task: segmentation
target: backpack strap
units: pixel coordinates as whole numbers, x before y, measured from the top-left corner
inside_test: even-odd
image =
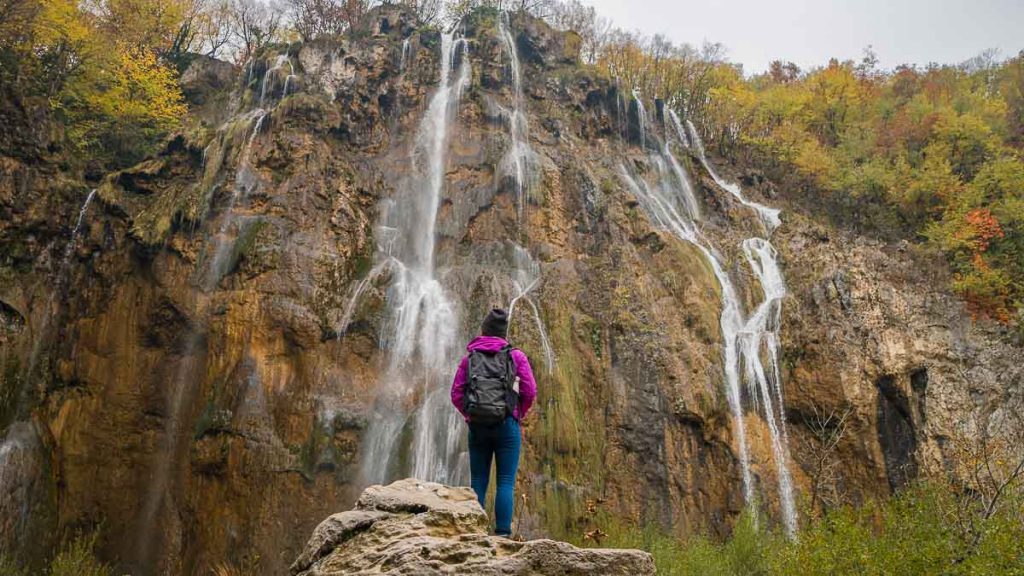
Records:
[[[478,352],[477,350],[470,350],[467,355],[467,365],[466,370],[467,380],[472,379],[474,374],[473,369],[473,359],[477,356]]]
[[[519,395],[514,389],[514,384],[517,372],[515,363],[512,357],[512,351],[516,349],[509,344],[507,344],[502,348],[501,353],[505,355],[506,367],[506,380],[505,384],[506,390],[506,407],[508,416],[514,415],[519,403]]]
[[[514,349],[511,345],[507,344],[501,349],[500,353],[503,354],[505,360],[506,374],[506,383],[510,390],[514,379],[516,370],[515,369],[515,364],[511,354]]]

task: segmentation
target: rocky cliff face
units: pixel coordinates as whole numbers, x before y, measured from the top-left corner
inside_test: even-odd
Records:
[[[6,439],[0,458],[2,536],[22,550],[45,548],[58,530],[102,528],[101,553],[134,573],[194,573],[223,563],[283,574],[322,517],[351,505],[366,482],[367,436],[381,410],[374,405],[388,380],[393,347],[388,292],[399,272],[381,264],[390,256],[385,214],[418,187],[421,124],[440,81],[442,37],[417,27],[400,10],[385,9],[348,39],[283,48],[237,69],[200,59],[182,80],[193,104],[193,126],[152,159],[103,179],[75,234],[71,232],[88,191],[41,156],[3,159],[0,306]],[[651,179],[659,170],[653,151],[668,139],[659,109],[648,117],[614,83],[577,62],[577,39],[525,18],[507,22],[522,72],[518,97],[499,20],[479,13],[462,27],[465,41],[451,62],[471,70],[447,131],[442,191],[437,208],[433,267],[451,303],[457,339],[469,338],[485,310],[524,292],[517,270],[540,275],[513,321],[512,340],[531,356],[541,385],[536,412],[526,424],[518,530],[529,535],[574,530],[594,501],[622,516],[680,531],[726,530],[745,504],[743,477],[724,376],[720,285],[701,251],[658,227],[622,179],[623,170]],[[886,245],[827,226],[754,174],[737,174],[748,195],[784,209],[773,238],[788,285],[781,322],[783,403],[791,449],[785,459],[800,499],[811,492],[822,414],[849,413],[849,425],[833,457],[839,464],[831,489],[852,500],[886,493],[922,471],[946,468],[945,445],[962,419],[997,408],[1023,377],[1024,353],[995,327],[973,324],[940,280],[943,267],[905,246]],[[763,297],[739,246],[759,226],[750,209],[714,182],[691,149],[676,148],[679,161],[692,177],[703,237],[714,247],[748,310]],[[743,398],[753,489],[778,519],[777,470],[766,419]],[[530,173],[517,178],[506,160],[516,137],[509,120],[517,99],[529,126]],[[388,475],[402,477],[414,467],[412,416],[396,429]],[[399,403],[403,411],[427,401],[417,387]]]

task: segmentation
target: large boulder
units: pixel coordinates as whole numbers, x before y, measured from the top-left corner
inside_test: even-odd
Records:
[[[641,576],[655,574],[651,555],[638,550],[582,549],[563,542],[544,539],[521,542],[486,534],[488,519],[471,489],[405,479],[386,486],[374,485],[364,491],[353,510],[333,515],[317,526],[305,549],[292,566],[291,574],[302,576],[324,576],[346,574],[397,574],[436,575],[446,574],[505,575],[588,575],[592,574]]]
[[[233,64],[204,55],[196,55],[182,74],[179,82],[186,100],[193,104],[202,105],[219,94],[223,94],[230,89],[236,77],[237,71]]]

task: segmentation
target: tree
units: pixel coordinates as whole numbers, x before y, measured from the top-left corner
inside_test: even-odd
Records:
[[[594,63],[607,40],[612,26],[611,21],[598,15],[596,10],[591,6],[584,5],[578,0],[568,0],[559,2],[554,2],[547,19],[554,27],[564,30],[571,30],[580,35],[582,43],[581,50],[581,59],[586,63]]]
[[[836,59],[832,59],[827,67],[818,70],[810,74],[807,81],[811,96],[809,103],[810,125],[820,139],[829,146],[837,145],[851,113],[862,103],[862,91],[857,79],[853,72],[851,63],[839,63]]]
[[[961,423],[952,443],[953,457],[959,469],[952,480],[959,488],[956,508],[949,516],[965,545],[959,556],[959,562],[975,553],[985,534],[989,521],[1010,507],[1016,507],[1016,520],[1024,523],[1024,514],[1019,507],[1024,490],[1024,419],[1021,414],[1024,403],[1020,395],[1015,399],[1006,397],[1003,410]]]
[[[338,35],[346,29],[348,23],[345,17],[342,0],[288,0],[293,24],[301,37],[307,41],[321,36]]]
[[[218,57],[229,50],[233,34],[231,26],[231,4],[229,0],[190,0],[180,24],[171,49],[172,56],[177,57],[186,53],[193,52],[212,57]]]
[[[550,18],[555,11],[559,0],[448,0],[445,5],[445,11],[447,19],[451,25],[460,22],[465,16],[479,9],[488,9],[501,12],[523,12],[539,18]]]
[[[1006,62],[1001,74],[999,89],[1007,104],[1006,118],[1008,133],[1008,139],[1011,144],[1018,147],[1024,146],[1024,51],[1021,51],[1016,57]]]
[[[281,6],[261,0],[231,0],[231,27],[234,38],[238,45],[238,60],[243,61],[250,59],[262,48],[280,39],[284,14]]]
[[[444,7],[444,0],[400,0],[400,4],[413,11],[417,16],[418,23],[421,25],[432,25],[436,23],[440,20]]]
[[[21,96],[45,96],[59,121],[64,121],[68,143],[86,163],[97,163],[104,168],[117,167],[136,160],[148,153],[168,132],[176,128],[185,111],[176,73],[164,58],[179,27],[182,4],[152,2],[148,0],[117,0],[83,3],[73,0],[39,0],[35,2],[7,3],[0,6],[0,10],[18,22],[19,32],[2,27],[5,53],[15,65],[12,75],[4,75],[5,88]]]
[[[846,434],[853,411],[852,406],[841,410],[826,410],[814,405],[812,414],[805,418],[804,425],[811,434],[812,441],[799,444],[799,455],[811,481],[810,505],[812,510],[825,512],[842,504],[845,496],[841,488],[840,470],[842,463],[839,458],[838,449]]]
[[[116,39],[128,49],[138,50],[143,49],[153,52],[161,56],[170,52],[174,45],[183,20],[193,7],[191,0],[99,0],[91,4],[87,4],[88,10],[97,16],[97,21],[100,31]]]
[[[186,110],[175,73],[160,62],[155,53],[144,48],[119,46],[110,61],[90,70],[75,81],[61,100],[61,109],[68,115],[68,135],[78,147],[91,151],[104,161],[131,162],[140,160],[154,143],[164,135],[177,127]]]
[[[793,82],[798,79],[801,72],[799,66],[791,62],[784,62],[780,60],[773,60],[769,65],[769,76],[775,82],[785,84]]]

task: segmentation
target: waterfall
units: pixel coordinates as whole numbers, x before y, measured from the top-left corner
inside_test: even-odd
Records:
[[[10,423],[0,443],[0,511],[10,535],[15,537],[15,548],[26,543],[30,537],[26,529],[34,516],[33,501],[38,497],[40,490],[46,490],[46,486],[40,486],[37,474],[41,473],[47,462],[46,452],[34,425],[30,420]]]
[[[633,99],[637,106],[639,130],[640,144],[641,149],[646,149],[646,129],[647,117],[645,108],[642,100],[636,90],[634,89],[632,93]]]
[[[747,503],[754,498],[741,387],[745,387],[754,409],[762,415],[771,436],[772,453],[778,481],[778,492],[783,523],[788,534],[794,534],[796,527],[796,515],[791,475],[788,468],[789,450],[785,425],[781,376],[779,365],[779,331],[781,320],[781,302],[786,293],[785,281],[777,261],[777,252],[766,238],[747,238],[741,245],[745,259],[759,283],[765,298],[748,317],[744,317],[742,302],[713,247],[695,227],[694,222],[699,217],[692,188],[684,169],[674,156],[667,141],[658,154],[651,153],[650,158],[658,176],[656,187],[634,177],[621,165],[620,172],[625,183],[657,225],[696,247],[709,262],[721,290],[722,308],[720,319],[723,342],[723,355],[727,398],[734,425]],[[707,161],[699,137],[690,125],[692,141],[701,161],[716,182],[745,205],[754,209],[769,235],[780,224],[779,211],[745,199],[738,185],[722,180]],[[678,119],[671,109],[669,113],[681,144],[687,143]],[[762,358],[762,351],[767,359],[767,369]]]
[[[26,379],[32,379],[38,364],[44,343],[48,340],[55,319],[54,308],[58,298],[65,299],[65,291],[71,266],[71,262],[87,212],[98,190],[92,189],[87,195],[79,210],[76,222],[71,232],[57,271],[53,286],[54,288],[46,302],[45,309],[45,315],[30,350],[27,365],[24,374]],[[20,417],[21,401],[20,397],[15,404],[15,415]],[[58,314],[63,311],[60,303],[57,309]]]
[[[681,146],[685,148],[690,148],[690,141],[676,113],[672,108],[666,107],[668,111],[668,114],[673,126],[674,132]]]
[[[46,310],[48,314],[52,307],[55,298],[62,297],[70,270],[71,259],[78,242],[79,235],[90,205],[97,193],[97,189],[91,189],[87,195],[79,210],[75,225],[72,230],[63,254],[54,285],[55,289],[48,302]],[[30,368],[28,374],[33,373],[38,352],[35,348],[28,364]],[[50,319],[48,315],[43,331],[49,328]],[[42,344],[42,337],[36,343],[36,347]]]
[[[235,242],[228,237],[228,232],[237,219],[234,208],[239,198],[248,195],[258,184],[258,177],[251,167],[249,160],[253,144],[262,127],[268,112],[260,107],[242,116],[242,119],[252,125],[251,131],[240,154],[233,187],[220,226],[212,238],[213,245],[212,252],[202,278],[202,288],[208,292],[214,288],[228,271],[227,267],[230,263],[230,256]]]
[[[745,366],[745,381],[748,387],[748,395],[762,408],[765,420],[768,425],[779,483],[779,498],[787,531],[792,535],[796,528],[796,516],[792,482],[787,463],[789,456],[788,439],[785,424],[781,375],[779,365],[779,330],[781,322],[781,302],[786,293],[786,286],[780,269],[777,263],[777,252],[768,240],[760,238],[749,238],[742,243],[745,258],[758,279],[764,293],[764,299],[746,321],[741,333],[742,355]],[[761,360],[763,348],[769,365],[767,372]]]
[[[529,306],[538,334],[541,347],[544,353],[546,370],[548,374],[552,374],[556,359],[546,328],[540,315],[539,309],[531,295],[541,281],[541,273],[539,264],[532,258],[526,249],[518,245],[513,245],[513,266],[514,272],[512,280],[513,296],[508,306],[508,320],[510,328],[515,317],[516,304],[521,300]]]
[[[401,50],[399,66],[399,71],[404,72],[407,62],[410,50],[410,38],[405,38],[402,43]]]
[[[671,180],[663,177],[659,178],[659,186],[652,187],[642,179],[635,178],[621,165],[620,173],[629,190],[638,200],[656,225],[695,246],[710,264],[722,291],[722,308],[720,322],[723,338],[723,352],[727,399],[735,428],[746,502],[753,501],[753,487],[749,464],[749,453],[741,404],[737,344],[737,335],[742,323],[740,301],[730,279],[710,246],[697,231],[692,220],[684,216],[681,207],[679,187],[663,185]],[[663,167],[665,162],[655,162],[656,167]]]
[[[444,190],[447,155],[448,130],[456,116],[455,112],[463,90],[469,85],[470,71],[467,40],[445,33],[441,39],[439,84],[420,123],[410,158],[412,177],[407,180],[396,202],[383,205],[381,226],[395,232],[378,240],[379,260],[393,273],[387,296],[389,313],[382,340],[388,359],[366,436],[363,476],[367,482],[383,482],[395,473],[411,473],[420,479],[452,483],[464,474],[463,466],[457,466],[461,437],[460,417],[448,402],[448,379],[458,356],[456,339],[459,322],[456,306],[442,284],[435,267],[436,228],[437,213]],[[410,453],[403,455],[402,437],[411,435]],[[461,56],[457,70],[453,70],[457,56]]]
[[[520,62],[516,45],[509,28],[508,12],[502,12],[498,21],[498,28],[504,50],[508,55],[513,86],[513,104],[509,117],[509,127],[510,145],[502,164],[504,172],[510,172],[515,183],[517,213],[521,226],[525,221],[526,194],[535,176],[536,156],[528,141],[528,121],[524,108]],[[550,375],[554,368],[555,356],[537,305],[529,295],[539,284],[541,277],[540,268],[525,248],[515,244],[513,255],[514,277],[512,281],[514,294],[508,308],[510,325],[515,305],[521,298],[529,306],[537,328],[541,346],[545,354],[546,368]]]
[[[745,206],[749,207],[757,213],[769,236],[781,223],[779,216],[780,210],[768,207],[758,203],[747,200],[738,184],[724,180],[717,173],[707,159],[701,138],[691,121],[687,120],[686,123],[691,135],[691,140],[702,164],[712,178],[719,186],[727,191]]]
[[[164,544],[160,534],[162,513],[173,505],[175,482],[173,476],[180,463],[183,442],[188,434],[186,417],[196,400],[205,367],[206,335],[204,330],[194,328],[184,335],[166,400],[167,411],[161,437],[151,465],[147,489],[137,511],[137,528],[129,537],[133,539],[134,561],[140,571],[158,571],[159,555]],[[229,234],[238,217],[236,205],[260,185],[260,179],[250,160],[254,144],[274,106],[266,109],[261,106],[267,94],[267,83],[274,71],[282,68],[286,62],[292,66],[286,54],[277,57],[274,66],[265,73],[261,88],[260,107],[233,115],[217,130],[222,139],[228,136],[238,124],[245,124],[244,139],[238,156],[233,187],[222,213],[220,225],[206,236],[203,257],[196,266],[196,285],[202,293],[212,292],[227,273],[237,238]],[[209,144],[203,155],[203,172],[200,177],[203,184],[215,177],[225,158],[227,144],[222,144],[214,157],[216,161],[207,165]],[[195,313],[204,327],[209,328],[212,313],[208,300],[200,296]]]
[[[70,259],[70,256],[74,248],[82,225],[90,204],[98,190],[94,188],[88,194],[80,209],[76,222],[71,234],[70,239],[66,248],[63,264],[66,267]]]
[[[677,187],[680,193],[682,206],[691,221],[697,221],[700,217],[700,211],[699,207],[692,184],[685,170],[671,152],[668,139],[666,137],[661,154],[661,158],[654,156],[660,165],[666,162],[671,168],[672,174],[675,178]]]
[[[288,81],[294,77],[294,67],[287,53],[276,57],[275,62],[265,73],[261,85],[261,93],[259,103],[259,108],[263,108],[265,99],[267,95],[267,88],[268,82],[273,80],[272,76],[276,72],[282,69],[286,63],[289,68],[289,73],[285,82],[282,97],[287,95]]]
[[[535,155],[528,141],[528,123],[523,107],[523,100],[520,63],[516,45],[508,26],[508,12],[502,12],[498,22],[498,28],[504,50],[508,55],[513,86],[513,100],[512,107],[508,114],[510,144],[501,166],[503,174],[510,174],[514,181],[516,196],[517,215],[521,222],[524,218],[526,201],[526,193],[532,181],[535,161]]]
[[[622,92],[620,79],[617,75],[615,78],[615,86],[616,102],[618,133],[624,138],[628,138],[628,134],[627,130],[628,122],[626,116],[626,109]]]

